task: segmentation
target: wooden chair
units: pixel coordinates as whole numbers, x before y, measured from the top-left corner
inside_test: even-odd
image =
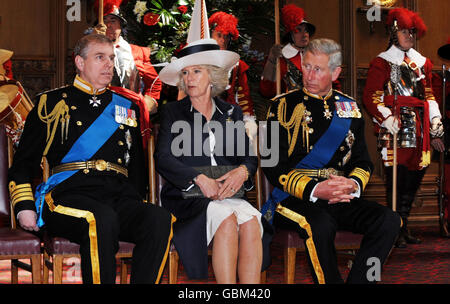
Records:
[[[305,251],[305,243],[297,231],[286,230],[282,229],[277,229],[273,238],[272,243],[273,245],[277,245],[283,248],[284,256],[284,275],[286,284],[294,284],[295,275],[296,253],[300,251]],[[337,251],[347,251],[346,253],[353,257],[359,248],[363,235],[345,231],[337,231],[335,239],[335,246]],[[258,204],[261,205],[266,201],[273,189],[273,187],[265,176],[261,168],[258,168],[259,174],[261,191],[258,195]]]
[[[44,283],[49,284],[49,271],[53,270],[53,284],[62,284],[63,268],[64,260],[73,257],[80,258],[79,251],[79,245],[61,237],[50,237],[45,233],[43,241],[44,245],[44,266],[43,277]],[[127,262],[123,259],[131,259],[134,244],[126,242],[119,242],[119,250],[115,257],[120,260],[120,284],[126,284],[128,275],[127,266]]]
[[[7,171],[10,164],[8,160],[12,159],[12,147],[11,143],[7,138],[3,124],[0,128],[0,260],[11,260],[11,281],[14,285],[18,283],[18,268],[22,268],[32,273],[32,284],[41,284],[41,243],[38,237],[15,226],[14,213],[11,206],[9,197]],[[30,259],[30,264],[23,263],[18,259]]]
[[[149,171],[150,189],[150,194],[151,202],[161,207],[161,202],[160,193],[163,186],[166,181],[160,174],[156,172],[155,167],[155,161],[153,155],[155,148],[155,144],[159,129],[159,125],[154,125],[152,132],[151,138],[149,144],[149,149],[148,160],[150,172]],[[169,251],[168,272],[168,278],[169,284],[176,284],[178,280],[178,272],[179,256],[177,251],[173,243],[171,243]],[[266,283],[266,271],[261,273],[261,283]],[[211,256],[212,254],[212,244],[208,248],[208,255]],[[255,184],[255,188],[258,189],[258,184]],[[256,206],[260,209],[260,204]],[[256,177],[255,180],[259,180]]]

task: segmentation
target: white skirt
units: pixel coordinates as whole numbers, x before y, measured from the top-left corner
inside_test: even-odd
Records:
[[[261,221],[261,213],[248,202],[242,199],[236,199],[228,198],[230,199],[219,200],[215,200],[210,202],[207,208],[207,245],[209,245],[222,221],[234,213],[237,219],[238,225],[242,224],[250,220],[255,216],[257,219],[260,226],[261,238],[263,234],[263,229]],[[239,231],[239,226],[235,227]]]

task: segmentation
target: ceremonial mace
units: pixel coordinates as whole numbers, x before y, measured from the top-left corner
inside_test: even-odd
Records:
[[[275,0],[274,2],[275,10],[275,44],[280,44],[280,25],[279,4],[279,0]],[[276,93],[278,96],[281,92],[281,84],[280,65],[280,61],[278,57],[276,60]]]
[[[103,25],[104,25],[103,12],[104,9],[103,4],[103,0],[99,0],[99,10],[98,15],[99,13],[98,21],[99,19],[98,24]]]
[[[392,191],[392,209],[395,213],[397,202],[397,133],[393,133],[393,158]],[[394,95],[393,108],[394,124],[397,120],[397,88],[400,76],[400,70],[398,65],[391,65],[391,81],[393,85]]]
[[[444,227],[444,212],[443,207],[445,192],[443,190],[445,186],[445,171],[444,167],[445,163],[445,149],[448,144],[449,143],[445,143],[445,136],[444,139],[444,147],[445,145],[444,151],[440,153],[439,166],[439,218],[440,228]],[[442,66],[442,108],[441,112],[444,120],[446,116],[446,75],[447,69],[445,63]]]

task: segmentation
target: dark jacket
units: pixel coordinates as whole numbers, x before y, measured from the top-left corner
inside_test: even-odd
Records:
[[[215,151],[214,157],[218,165],[245,165],[249,173],[249,179],[245,184],[246,188],[250,187],[251,179],[257,170],[257,156],[250,156],[249,139],[245,133],[242,110],[237,106],[229,104],[219,98],[215,98],[216,109],[209,124],[199,112],[192,107],[190,99],[187,97],[180,101],[167,103],[162,110],[161,124],[157,140],[155,155],[156,169],[164,178],[167,182],[163,187],[161,193],[162,205],[178,218],[174,228],[174,242],[188,276],[192,278],[203,278],[208,276],[208,256],[206,234],[206,212],[210,199],[183,199],[180,192],[192,185],[192,179],[199,174],[193,167],[211,165],[211,159],[207,151],[203,151],[203,147],[209,147],[208,135],[208,124],[216,136],[216,147],[222,147]],[[233,131],[231,128],[236,121],[238,126]],[[224,136],[221,136],[220,128],[224,131]],[[238,151],[244,146],[244,150]]]

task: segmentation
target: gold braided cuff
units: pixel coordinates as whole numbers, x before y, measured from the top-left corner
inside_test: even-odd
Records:
[[[280,175],[279,180],[280,184],[283,185],[283,190],[291,195],[303,200],[303,193],[306,186],[312,179],[306,175],[296,170],[292,170],[286,175]]]
[[[32,192],[31,184],[28,183],[24,184],[16,185],[15,181],[11,181],[9,184],[9,189],[12,205],[13,209],[14,208],[16,204],[22,201],[30,201],[28,200],[34,201],[33,190]]]
[[[245,177],[245,181],[248,180],[249,174],[248,170],[246,166],[247,165],[241,164],[243,165],[238,166],[241,167],[245,170],[246,176]]]
[[[368,171],[366,171],[360,168],[356,168],[349,174],[349,178],[353,176],[354,177],[358,178],[361,181],[362,185],[362,190],[364,190],[369,181],[370,177],[370,172]]]

